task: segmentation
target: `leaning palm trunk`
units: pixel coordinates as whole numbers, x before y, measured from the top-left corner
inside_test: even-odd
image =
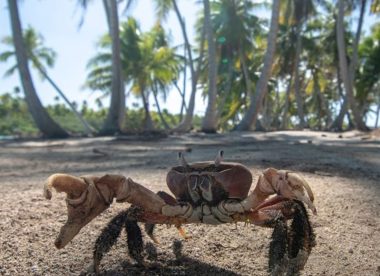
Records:
[[[83,117],[76,109],[74,105],[71,103],[63,92],[57,85],[50,77],[42,67],[37,64],[39,63],[34,63],[37,68],[39,71],[43,76],[53,87],[69,106],[75,115],[82,124],[86,134],[90,136],[93,134],[93,129]]]
[[[346,52],[346,47],[344,39],[344,0],[339,0],[338,5],[338,10],[337,33],[338,52],[339,58],[339,63],[342,80],[345,88],[346,96],[354,118],[353,118],[357,128],[364,131],[368,130],[368,129],[363,120],[357,107],[353,92],[353,81],[352,77],[354,76],[350,71],[355,69],[355,60],[352,60],[352,64],[349,70],[347,63]],[[358,47],[354,45],[354,50]],[[361,25],[361,23],[358,24]]]
[[[179,125],[175,129],[175,131],[184,132],[189,131],[192,127],[193,118],[195,106],[196,88],[203,58],[204,49],[205,33],[205,28],[203,28],[201,36],[200,51],[197,67],[195,70],[194,66],[194,62],[192,56],[191,46],[188,38],[184,21],[177,5],[176,0],[172,0],[172,1],[177,18],[180,24],[181,29],[184,39],[188,55],[188,59],[187,60],[190,68],[191,78],[191,92],[187,111],[183,119]]]
[[[107,0],[109,1],[104,1],[107,18],[109,25],[109,32],[111,37],[112,43],[112,70],[111,93],[111,101],[107,117],[101,130],[99,134],[106,135],[112,135],[122,131],[124,125],[125,109],[125,94],[121,68],[120,51],[119,22],[118,17],[117,4],[117,0]]]
[[[181,106],[180,117],[181,119],[183,115],[183,111],[187,112],[188,110],[188,108],[186,104],[185,94],[185,90],[181,91],[181,88],[179,87],[177,82],[173,82],[174,85],[180,96],[182,101]]]
[[[180,25],[185,44],[185,47],[187,51],[188,58],[187,60],[190,68],[191,80],[191,91],[188,109],[181,123],[176,127],[176,131],[186,132],[190,130],[192,126],[192,123],[195,105],[196,87],[197,82],[196,77],[194,66],[194,61],[193,61],[191,48],[186,29],[182,16],[177,5],[176,0],[172,0],[173,6],[178,20]]]
[[[204,132],[215,133],[217,128],[218,123],[217,103],[217,68],[215,43],[214,39],[214,35],[211,23],[210,9],[210,5],[208,0],[204,0],[204,16],[206,32],[207,36],[208,48],[208,56],[209,64],[208,73],[209,82],[208,89],[208,103],[205,115],[202,122],[202,131]]]
[[[44,136],[51,138],[61,138],[68,137],[68,133],[59,126],[49,115],[42,105],[38,97],[32,81],[32,79],[29,71],[27,54],[22,35],[22,29],[17,6],[17,1],[13,0],[8,0],[13,38],[14,45],[16,54],[16,58],[20,75],[21,81],[25,95],[25,99],[29,110],[38,128]]]
[[[158,91],[157,86],[158,85],[154,84],[154,88],[152,90],[155,102],[157,109],[158,114],[163,125],[165,129],[165,130],[169,130],[170,128],[163,115],[161,109],[157,96]]]
[[[250,106],[244,116],[242,120],[236,128],[237,131],[251,130],[255,126],[257,119],[259,113],[262,106],[262,101],[264,96],[267,92],[267,84],[272,70],[272,66],[276,45],[276,41],[278,28],[278,24],[280,5],[280,0],[274,0],[272,5],[272,14],[270,28],[268,36],[268,40],[267,49],[264,60],[264,65],[258,82],[256,86],[256,91],[254,95],[250,94]]]

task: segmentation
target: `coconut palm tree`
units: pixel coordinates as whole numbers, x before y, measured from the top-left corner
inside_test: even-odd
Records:
[[[44,40],[42,36],[37,33],[33,28],[29,27],[24,31],[23,37],[28,59],[30,60],[32,67],[36,68],[42,77],[47,80],[64,100],[82,124],[87,135],[92,135],[93,130],[80,113],[76,110],[75,106],[71,103],[63,92],[47,73],[46,66],[51,67],[54,65],[56,54],[54,50],[43,45]],[[0,54],[0,62],[7,62],[8,60],[16,55],[15,51],[11,50],[4,52]],[[5,45],[11,46],[13,45],[13,41],[12,37],[4,37],[2,41]],[[13,74],[17,69],[17,64],[16,64],[6,71],[5,76],[9,76]]]
[[[28,56],[26,47],[23,39],[21,22],[19,16],[17,1],[12,0],[8,0],[8,6],[10,14],[13,42],[15,49],[17,63],[24,92],[26,101],[30,112],[38,128],[44,136],[52,138],[59,138],[68,137],[68,133],[59,126],[49,115],[42,105],[37,95],[28,66]]]
[[[178,78],[180,66],[180,58],[175,54],[174,49],[170,48],[164,30],[160,24],[155,25],[152,30],[146,33],[141,33],[136,20],[130,17],[127,21],[122,23],[120,28],[121,46],[121,62],[124,82],[124,85],[130,85],[131,90],[136,96],[141,97],[145,115],[143,129],[149,131],[154,129],[153,122],[150,113],[149,96],[152,91],[154,96],[157,97],[158,92],[168,93],[168,87],[172,84],[172,80]],[[92,89],[97,90],[110,91],[111,77],[111,62],[109,49],[110,47],[110,39],[106,36],[99,42],[103,52],[96,55],[89,63],[88,68],[91,70],[88,76],[87,85]]]
[[[122,78],[122,73],[120,61],[120,55],[121,57],[120,48],[119,23],[118,4],[121,1],[114,0],[103,0],[103,4],[112,45],[112,72],[111,89],[110,94],[111,98],[107,116],[102,128],[99,133],[101,135],[114,135],[112,134],[123,132],[125,117],[125,109],[126,105],[125,100],[124,80]],[[85,10],[92,0],[77,0],[79,5]],[[125,11],[129,8],[134,0],[128,0],[126,2]],[[83,22],[83,17],[80,24],[80,26]]]
[[[279,22],[280,0],[274,0],[272,6],[272,11],[270,27],[268,35],[267,46],[267,50],[265,55],[263,68],[258,82],[256,86],[255,94],[250,94],[250,106],[240,123],[237,125],[236,130],[242,131],[251,129],[256,125],[257,118],[262,106],[262,102],[267,90],[268,81],[271,74],[273,62],[274,55],[276,46],[276,41]]]
[[[337,37],[339,60],[339,65],[341,76],[345,90],[346,94],[347,100],[351,109],[356,127],[360,130],[366,131],[368,129],[363,120],[358,109],[354,95],[353,89],[354,81],[354,71],[356,66],[357,52],[358,43],[360,38],[361,28],[364,13],[364,9],[366,1],[362,1],[361,15],[359,20],[358,29],[355,41],[353,48],[353,56],[350,66],[347,63],[347,58],[346,47],[344,39],[344,12],[345,4],[343,0],[339,0],[338,3],[337,31]]]
[[[366,112],[370,110],[370,105],[377,105],[377,109],[374,112],[376,117],[375,122],[375,126],[378,126],[380,105],[380,64],[378,61],[380,58],[380,24],[378,23],[371,28],[371,34],[363,39],[363,40],[359,47],[359,54],[360,66],[357,71],[357,76],[355,80],[355,86],[357,93],[356,97],[359,104],[359,109],[362,114],[365,118]]]
[[[210,4],[208,0],[204,0],[204,18],[206,35],[207,39],[208,59],[208,103],[205,114],[202,124],[202,131],[215,133],[218,125],[217,110],[217,61],[215,41],[214,33],[211,21],[210,8]]]
[[[147,101],[150,92],[157,95],[159,86],[163,92],[167,92],[167,87],[172,84],[172,80],[178,78],[179,68],[179,59],[175,54],[173,49],[168,46],[166,35],[161,25],[157,23],[152,30],[141,35],[141,39],[139,45],[138,44],[141,59],[138,62],[139,65],[135,65],[128,70],[132,79],[132,89],[142,96],[144,101],[144,94],[146,102],[144,104],[147,119],[145,127],[146,130],[153,130],[153,125],[148,121],[151,121]]]
[[[283,25],[283,28],[289,32],[289,37],[294,39],[294,41],[290,40],[286,37],[288,41],[287,47],[290,51],[291,56],[282,58],[284,61],[288,61],[283,65],[286,67],[290,66],[287,62],[291,59],[291,63],[290,67],[292,71],[289,78],[285,107],[283,118],[283,126],[285,129],[288,123],[287,114],[287,109],[289,106],[289,96],[293,83],[294,85],[294,89],[297,106],[297,112],[299,120],[298,128],[305,128],[304,100],[301,91],[301,78],[300,65],[302,61],[303,46],[302,43],[305,38],[303,37],[304,28],[309,17],[315,12],[313,0],[289,0],[281,2],[281,13],[280,20]],[[295,44],[295,49],[293,52],[292,45]],[[283,49],[279,50],[283,52]],[[287,67],[285,70],[289,70]]]
[[[246,106],[246,96],[252,93],[252,84],[256,77],[255,73],[260,64],[261,55],[263,51],[261,45],[264,21],[255,16],[252,12],[255,8],[262,7],[262,4],[257,4],[242,0],[220,0],[216,1],[212,1],[210,6],[211,10],[211,21],[217,43],[216,52],[218,63],[217,92],[218,92],[218,108],[217,119],[219,120],[223,117],[221,123],[226,126],[226,119],[229,120],[237,114],[234,112],[244,112],[244,109],[235,108],[229,109],[231,105],[236,107],[238,105],[244,107]],[[207,92],[209,80],[207,70],[203,71],[201,77],[201,81]],[[204,68],[209,68],[209,62],[206,56],[204,63]],[[244,80],[241,86],[236,83]],[[200,18],[200,22],[204,22],[204,18]],[[199,26],[197,31],[200,32]],[[230,111],[234,111],[233,115]],[[237,91],[232,90],[237,89]]]
[[[118,8],[116,0],[104,0],[104,5],[108,23],[109,27],[109,33],[111,38],[112,44],[112,64],[111,101],[107,117],[99,134],[106,135],[111,135],[117,132],[122,132],[124,124],[125,114],[125,96],[124,85],[122,77],[122,72],[120,58],[120,42],[119,27]]]
[[[197,89],[197,85],[201,68],[204,52],[205,33],[204,28],[201,32],[201,36],[199,44],[199,56],[196,58],[194,58],[194,54],[189,40],[186,26],[184,17],[183,17],[176,0],[155,0],[154,3],[156,4],[157,16],[160,21],[165,20],[168,14],[172,10],[174,10],[180,26],[184,41],[184,47],[187,54],[186,59],[186,63],[190,70],[191,85],[191,89],[189,101],[187,107],[187,111],[185,115],[180,123],[175,129],[176,131],[181,132],[185,132],[189,131],[192,127],[195,105],[195,101]],[[197,63],[194,61],[198,60]]]

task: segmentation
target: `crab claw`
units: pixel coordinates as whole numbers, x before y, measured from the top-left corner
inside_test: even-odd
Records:
[[[53,187],[57,192],[65,192],[67,195],[66,200],[68,221],[63,225],[55,242],[55,246],[59,249],[62,248],[76,236],[82,228],[110,206],[114,198],[119,202],[128,202],[151,212],[160,213],[161,209],[166,203],[157,195],[143,186],[121,175],[105,175],[101,177],[89,176],[77,177],[65,174],[54,174],[47,179],[44,188],[44,197],[51,200]]]
[[[313,203],[314,199],[313,193],[308,183],[300,175],[293,172],[282,170],[277,170],[273,168],[267,168],[263,173],[263,177],[260,177],[259,182],[260,188],[263,192],[267,192],[271,194],[275,193],[289,199],[295,199],[304,202],[312,211],[315,216],[317,213],[316,209]]]
[[[63,248],[66,245],[78,234],[81,229],[95,217],[109,207],[109,204],[106,204],[94,187],[95,186],[89,184],[99,178],[81,178],[64,174],[55,174],[50,176],[44,186],[44,197],[51,200],[52,194],[51,189],[54,188],[58,192],[64,192],[67,194],[66,201],[68,212],[68,218],[64,226],[62,226],[59,234],[55,241],[55,246],[59,249]]]

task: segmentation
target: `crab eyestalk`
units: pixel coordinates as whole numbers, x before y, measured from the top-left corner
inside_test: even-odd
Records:
[[[217,155],[215,161],[215,166],[219,166],[223,160],[224,151],[222,150],[220,150]]]
[[[178,152],[178,158],[181,166],[183,166],[185,168],[189,166],[185,158],[183,153],[182,152]]]

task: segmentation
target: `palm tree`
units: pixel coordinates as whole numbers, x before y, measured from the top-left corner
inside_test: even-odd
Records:
[[[36,32],[33,28],[29,27],[24,31],[23,37],[28,59],[30,60],[33,67],[37,69],[41,76],[49,82],[57,92],[65,101],[71,109],[82,124],[87,135],[92,135],[92,129],[91,127],[82,116],[76,109],[74,105],[71,103],[63,92],[47,73],[44,63],[51,68],[54,64],[56,54],[53,49],[48,48],[43,45],[43,37]],[[11,51],[6,51],[0,54],[0,61],[5,62],[16,55],[15,51],[9,50]],[[17,64],[10,67],[10,69],[6,71],[5,76],[9,76],[13,74],[17,69]],[[13,45],[13,41],[12,37],[3,37],[3,43],[10,46]]]
[[[375,116],[375,127],[377,127],[379,122],[380,100],[380,64],[378,61],[380,58],[380,44],[378,43],[380,40],[380,23],[378,23],[371,28],[371,33],[369,36],[365,37],[359,48],[359,60],[361,61],[360,66],[357,71],[357,76],[355,80],[355,85],[357,93],[356,97],[359,102],[359,108],[363,118],[366,114],[366,112],[370,110],[370,105],[377,105],[377,108],[374,112]]]
[[[124,85],[130,84],[131,90],[135,95],[141,97],[145,114],[143,129],[149,131],[154,130],[153,121],[150,114],[150,106],[148,100],[151,91],[156,99],[158,92],[167,93],[173,79],[178,77],[179,67],[179,57],[175,55],[174,49],[169,47],[164,29],[158,24],[154,26],[152,30],[146,33],[141,33],[136,20],[130,17],[127,22],[123,22],[120,27],[121,47],[121,62],[124,82]],[[91,70],[88,76],[87,85],[92,89],[97,89],[109,92],[111,83],[111,69],[110,58],[111,54],[108,52],[110,45],[110,39],[106,37],[101,40],[100,45],[104,50],[92,59],[90,61],[88,67]]]
[[[202,131],[214,133],[218,125],[217,110],[217,61],[215,45],[215,39],[212,24],[211,26],[210,4],[208,0],[204,0],[204,18],[208,47],[208,78],[209,82],[208,89],[208,103],[205,115],[203,119],[202,126]]]
[[[140,93],[144,101],[144,95],[146,94],[145,100],[147,100],[150,91],[152,91],[153,95],[157,95],[158,89],[159,87],[162,92],[166,93],[169,85],[171,85],[173,79],[178,78],[179,66],[179,60],[176,56],[173,49],[168,46],[166,35],[161,25],[155,25],[151,31],[141,35],[141,39],[139,45],[138,44],[141,59],[138,62],[139,65],[134,66],[129,69],[129,73],[133,78],[133,88]],[[144,104],[146,111],[147,124],[145,126],[145,130],[153,130],[153,125],[151,122],[147,101]]]
[[[302,129],[305,127],[304,101],[301,92],[301,76],[300,67],[303,50],[303,46],[302,43],[305,38],[303,35],[305,25],[308,19],[314,12],[313,0],[289,0],[287,1],[283,1],[281,7],[281,21],[289,32],[290,33],[289,37],[296,39],[293,41],[287,41],[292,43],[285,48],[293,48],[292,45],[296,44],[295,51],[290,51],[292,63],[289,67],[292,69],[288,84],[288,86],[284,114],[283,127],[286,128],[287,124],[287,109],[289,106],[289,96],[293,83],[294,85],[294,89],[297,106],[297,112],[299,119],[298,127]],[[290,57],[284,57],[285,61],[289,61]],[[284,66],[288,67],[289,63],[285,63]],[[279,50],[283,52],[283,49]],[[287,67],[286,70],[290,70]]]
[[[180,11],[176,0],[155,0],[157,11],[157,13],[159,20],[165,19],[168,13],[172,9],[174,9],[176,15],[181,28],[181,30],[184,40],[184,47],[187,52],[187,56],[186,60],[188,65],[190,69],[191,85],[191,89],[189,101],[187,108],[187,112],[180,123],[175,129],[176,131],[181,132],[185,132],[189,131],[192,127],[192,123],[194,114],[195,104],[195,100],[197,89],[197,85],[201,68],[203,58],[204,48],[205,34],[204,27],[201,32],[200,47],[199,55],[197,59],[198,61],[196,65],[194,57],[193,59],[193,53],[190,42],[188,36],[185,21]]]
[[[124,84],[122,78],[122,71],[120,58],[121,56],[120,47],[119,24],[117,2],[116,0],[104,0],[104,5],[108,23],[109,27],[109,33],[111,38],[112,44],[112,68],[111,97],[111,101],[107,117],[99,134],[106,135],[111,135],[118,132],[122,132],[124,124],[125,112],[125,97]]]
[[[297,37],[295,58],[294,67],[295,65],[294,86],[297,104],[297,108],[299,120],[299,128],[303,129],[305,126],[304,110],[303,105],[303,100],[301,95],[300,86],[300,71],[299,67],[302,50],[302,29],[309,15],[313,11],[312,5],[312,1],[311,0],[307,1],[295,1],[297,6],[298,6],[294,13],[294,17],[296,20],[296,33]],[[297,11],[301,11],[298,14]]]
[[[262,101],[267,91],[267,87],[269,78],[271,74],[273,62],[274,55],[276,46],[276,40],[279,20],[280,0],[274,0],[272,6],[272,13],[269,33],[268,34],[267,50],[265,55],[263,68],[258,82],[256,86],[255,94],[250,94],[250,106],[240,123],[237,125],[236,130],[240,131],[253,129],[251,128],[255,126],[257,119],[258,115],[262,106]]]
[[[27,50],[24,44],[22,33],[22,29],[18,10],[17,1],[12,0],[8,0],[8,6],[10,14],[13,42],[15,49],[17,63],[24,92],[26,101],[30,112],[38,128],[44,136],[51,138],[61,138],[68,137],[68,133],[64,130],[55,122],[52,119],[42,105],[38,97],[29,71]]]
[[[357,53],[357,47],[360,37],[360,33],[362,21],[362,17],[364,13],[365,1],[366,0],[362,1],[361,20],[359,20],[358,29],[357,35],[355,41],[356,47],[354,44],[353,51],[353,58],[349,69],[347,62],[346,46],[344,39],[344,0],[339,0],[338,3],[337,33],[337,37],[339,60],[339,66],[343,83],[345,89],[347,100],[350,106],[354,119],[357,128],[364,131],[368,130],[361,116],[355,101],[353,90],[354,79],[353,78],[356,65]]]
[[[102,128],[99,133],[101,135],[114,135],[112,134],[123,132],[125,117],[125,109],[126,105],[125,100],[125,93],[124,82],[122,78],[122,73],[120,61],[120,46],[119,27],[118,4],[121,1],[113,0],[103,0],[103,4],[112,44],[112,72],[111,89],[110,93],[111,97],[110,105],[108,109],[108,113]],[[79,5],[86,11],[88,4],[93,0],[78,0]],[[134,0],[127,0],[125,10],[129,8],[133,1]],[[83,22],[83,18],[81,19],[80,26]]]
[[[243,0],[219,0],[211,2],[211,21],[217,43],[216,52],[218,63],[217,89],[218,93],[218,105],[217,118],[220,122],[221,127],[228,128],[232,118],[236,117],[237,113],[244,113],[244,109],[246,105],[246,96],[252,93],[252,84],[256,77],[255,73],[260,65],[257,61],[260,61],[263,50],[262,38],[263,28],[263,21],[253,14],[252,10],[258,7],[262,7],[262,4],[256,4]],[[209,79],[207,70],[203,70],[201,80],[207,92]],[[208,68],[209,61],[206,56],[203,68]],[[199,22],[204,22],[204,17]],[[238,106],[243,108],[235,108]]]

